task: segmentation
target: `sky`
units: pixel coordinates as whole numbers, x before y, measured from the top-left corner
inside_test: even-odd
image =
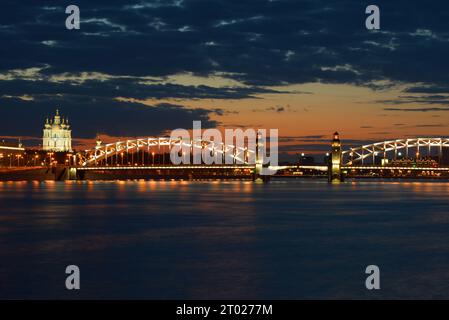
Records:
[[[56,108],[70,120],[75,146],[93,146],[96,134],[100,134],[106,142],[127,138],[165,135],[175,128],[191,128],[193,120],[202,120],[202,128],[275,128],[279,130],[281,152],[320,154],[328,150],[332,132],[339,131],[344,144],[354,146],[371,141],[412,137],[447,136],[449,108],[449,1],[261,0],[193,0],[113,1],[109,0],[71,1],[2,1],[0,15],[0,137],[14,139],[21,137],[28,144],[39,144],[45,118],[54,114]],[[367,30],[365,26],[365,7],[375,3],[380,9],[380,30]],[[80,30],[67,30],[65,7],[75,3],[80,9]]]

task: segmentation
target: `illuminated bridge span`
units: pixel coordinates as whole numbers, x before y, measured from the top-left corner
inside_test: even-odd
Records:
[[[416,138],[412,139],[402,139],[379,142],[358,147],[343,151],[342,156],[343,154],[342,165],[347,166],[364,165],[368,163],[375,165],[377,159],[385,159],[395,160],[401,158],[419,158],[424,154],[430,156],[433,154],[437,154],[441,162],[443,154],[443,148],[449,147],[449,138]]]
[[[70,169],[69,176],[86,179],[147,178],[179,178],[183,179],[210,178],[253,178],[260,177],[261,170],[267,170],[278,176],[327,176],[331,182],[344,180],[345,177],[449,177],[449,168],[443,166],[449,150],[449,138],[420,138],[391,140],[350,148],[343,151],[342,144],[336,132],[330,148],[329,162],[318,165],[262,165],[263,156],[249,146],[248,140],[245,146],[238,146],[202,140],[194,140],[174,139],[166,137],[152,137],[122,141],[105,144],[98,142],[96,147],[76,155],[77,159],[76,165]],[[200,163],[193,162],[193,154],[209,154],[214,163],[208,164],[201,159]],[[182,164],[172,164],[170,156],[173,147],[177,148],[179,158],[183,158]],[[264,173],[264,179],[268,179]],[[436,154],[439,158],[437,162]]]
[[[85,179],[95,176],[110,177],[144,177],[148,176],[157,177],[193,177],[225,177],[250,178],[258,177],[263,167],[263,154],[258,155],[257,146],[261,146],[258,139],[255,146],[250,146],[248,139],[245,139],[245,146],[239,146],[202,140],[192,140],[174,139],[166,137],[149,137],[103,144],[99,140],[96,147],[76,155],[78,162],[74,169],[77,175]],[[316,171],[323,172],[327,171],[327,166],[299,166],[266,166],[264,169],[274,173],[278,170],[283,170],[287,169]],[[213,164],[206,164],[201,159],[200,163],[194,163],[193,158],[194,153],[198,154],[209,153],[210,157],[215,160]],[[177,147],[179,157],[184,158],[182,164],[172,164],[170,157],[170,153],[173,147]]]
[[[113,164],[120,165],[134,165],[136,164],[143,165],[151,163],[154,165],[154,156],[169,153],[172,147],[176,146],[181,150],[190,150],[189,154],[193,155],[195,149],[202,151],[207,150],[214,159],[220,159],[222,164],[249,164],[251,159],[255,159],[255,152],[247,147],[239,147],[222,143],[216,143],[212,141],[196,140],[191,140],[187,142],[181,139],[173,139],[166,137],[151,137],[147,138],[115,142],[103,145],[99,144],[94,149],[86,151],[82,165],[85,166],[92,166]],[[170,160],[164,158],[163,163]],[[180,157],[184,156],[180,150]],[[127,156],[131,154],[131,159]],[[126,155],[126,162],[124,159]]]

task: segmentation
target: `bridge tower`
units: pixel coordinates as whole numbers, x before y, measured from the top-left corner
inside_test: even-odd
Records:
[[[267,181],[268,176],[262,175],[261,174],[261,173],[263,169],[263,164],[264,160],[263,155],[263,150],[264,146],[262,137],[260,133],[257,134],[256,143],[256,147],[255,164],[255,168],[253,180],[256,181]]]
[[[338,131],[333,134],[332,147],[331,159],[330,159],[328,172],[329,182],[338,182],[336,183],[343,181],[343,178],[341,170],[342,156],[342,148],[340,139]]]

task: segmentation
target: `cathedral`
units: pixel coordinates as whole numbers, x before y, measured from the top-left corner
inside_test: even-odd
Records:
[[[70,126],[67,119],[61,117],[58,110],[56,110],[56,114],[52,120],[47,118],[45,124],[43,132],[43,150],[57,152],[72,152],[71,139],[71,131]]]

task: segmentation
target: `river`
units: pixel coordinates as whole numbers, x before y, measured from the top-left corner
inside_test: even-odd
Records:
[[[279,180],[262,184],[240,181],[157,181],[69,182],[0,182],[0,298],[129,299],[135,298],[160,299],[336,299],[346,298],[374,299],[383,298],[449,298],[449,181],[381,181],[369,180],[330,185],[323,180]],[[65,287],[65,267],[72,264],[78,265],[81,275],[81,289],[69,291]],[[365,288],[365,267],[376,264],[380,269],[381,289],[370,291]]]

